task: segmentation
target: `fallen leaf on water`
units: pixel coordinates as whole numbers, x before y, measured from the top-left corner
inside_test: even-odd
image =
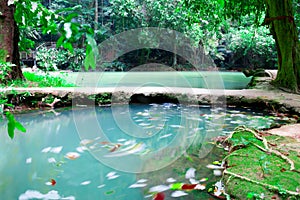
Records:
[[[149,190],[150,193],[153,193],[158,192],[159,193],[170,189],[170,187],[165,185],[156,185],[158,186],[151,187]]]
[[[48,163],[56,163],[56,159],[52,157],[50,158],[48,158]]]
[[[147,179],[141,179],[136,182],[138,183],[144,183],[148,181]]]
[[[204,182],[208,180],[208,178],[203,178],[198,181],[200,182]]]
[[[60,153],[63,148],[63,146],[60,146],[56,147],[52,147],[50,150],[50,152],[57,154]]]
[[[130,184],[129,188],[141,188],[147,186],[147,184],[143,183],[136,183],[131,185]]]
[[[115,145],[108,151],[113,152],[115,151],[121,147],[121,144],[117,144]]]
[[[196,180],[192,178],[189,179],[189,180],[191,184],[197,184],[201,181],[197,180]]]
[[[189,168],[186,172],[185,177],[186,179],[195,178],[195,173],[196,169],[194,168]]]
[[[64,156],[67,158],[71,160],[74,160],[80,157],[80,154],[76,152],[69,152]]]
[[[121,175],[117,175],[116,172],[112,171],[114,172],[110,172],[105,176],[109,179],[107,180],[111,180],[119,177]]]
[[[28,164],[32,162],[32,158],[31,157],[26,159],[26,164]]]
[[[185,192],[181,191],[176,191],[172,193],[171,196],[172,197],[179,197],[189,195]]]
[[[99,188],[99,189],[104,187],[106,185],[104,184],[100,185],[96,187]]]
[[[53,179],[50,180],[52,186],[56,185],[56,181]]]
[[[176,182],[176,179],[172,178],[168,178],[166,181],[169,183],[173,183]]]
[[[51,149],[51,147],[47,147],[43,149],[40,151],[43,153],[48,153]]]
[[[156,194],[155,195],[153,199],[154,200],[164,200],[165,198],[165,197],[164,193],[160,192]]]
[[[87,185],[91,183],[91,181],[83,181],[85,182],[81,182],[80,185]]]
[[[183,184],[181,188],[183,190],[192,190],[198,185],[196,184]]]

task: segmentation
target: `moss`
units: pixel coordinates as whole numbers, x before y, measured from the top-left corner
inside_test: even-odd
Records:
[[[294,171],[290,171],[290,164],[280,156],[276,155],[273,153],[263,151],[262,148],[266,148],[261,140],[258,139],[253,133],[246,131],[236,131],[229,140],[231,144],[232,152],[227,157],[227,162],[230,167],[225,170],[230,173],[225,173],[224,177],[226,185],[227,192],[238,199],[247,199],[247,195],[251,199],[260,196],[262,193],[266,199],[271,199],[272,197],[277,195],[284,199],[292,195],[287,192],[288,191],[296,192],[300,187],[300,173],[296,172],[300,169],[300,159],[298,153],[295,151],[281,149],[282,144],[290,144],[291,139],[277,136],[262,136],[272,145],[272,149],[282,152],[284,154],[288,154],[288,158],[292,160],[295,164],[296,171]],[[232,176],[232,174],[236,174],[241,177]],[[240,178],[242,177],[246,177],[246,179]],[[252,182],[248,180],[254,180]],[[300,197],[300,192],[298,197]]]

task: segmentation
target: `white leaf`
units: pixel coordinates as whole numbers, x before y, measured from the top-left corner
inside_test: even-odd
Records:
[[[85,181],[81,183],[79,184],[81,185],[87,185],[91,183],[91,181]]]
[[[166,181],[169,183],[173,183],[176,182],[176,179],[172,178],[168,178]]]
[[[170,189],[170,187],[165,185],[159,185],[157,186],[151,187],[149,190],[150,193],[156,192],[159,193],[157,192],[162,192]]]
[[[185,192],[181,191],[176,191],[172,193],[171,196],[172,197],[179,197],[189,195]]]
[[[31,157],[26,159],[26,164],[28,164],[32,162],[32,158]]]
[[[147,184],[143,183],[136,183],[131,185],[130,184],[129,188],[139,188],[147,186]]]
[[[186,180],[187,179],[195,178],[195,173],[196,169],[194,168],[189,168],[186,173],[185,176]]]
[[[56,159],[52,157],[50,158],[48,158],[48,163],[56,163]]]
[[[59,153],[60,153],[63,147],[64,146],[59,146],[57,147],[52,147],[50,151],[50,152],[58,154]]]

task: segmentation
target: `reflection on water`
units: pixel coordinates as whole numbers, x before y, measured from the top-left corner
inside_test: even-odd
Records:
[[[0,171],[1,175],[0,184],[0,199],[118,199],[122,200],[151,198],[148,193],[149,189],[162,184],[168,186],[172,180],[189,183],[190,180],[185,179],[184,175],[187,169],[192,167],[196,169],[196,179],[207,177],[213,180],[213,173],[204,167],[220,156],[213,151],[205,158],[199,159],[197,155],[191,155],[193,161],[189,162],[185,157],[185,150],[189,147],[199,149],[206,136],[211,134],[225,135],[238,125],[247,125],[260,128],[271,125],[275,121],[289,119],[281,119],[274,117],[266,117],[258,113],[254,114],[250,111],[225,110],[206,107],[197,108],[193,107],[183,107],[172,104],[166,104],[160,105],[152,104],[147,105],[92,108],[77,110],[65,110],[58,113],[49,112],[26,114],[15,116],[26,126],[27,134],[17,133],[14,140],[10,140],[6,132],[6,125],[1,123],[0,130],[1,137],[0,144]],[[194,191],[181,198],[192,199],[201,193],[205,197],[206,193],[199,191]],[[170,191],[165,191],[166,199],[170,199],[172,194]],[[146,172],[136,174],[128,172]],[[220,123],[219,118],[225,123]]]

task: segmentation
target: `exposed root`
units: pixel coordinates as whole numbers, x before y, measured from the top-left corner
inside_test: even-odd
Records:
[[[266,187],[267,189],[279,191],[285,192],[287,194],[295,196],[300,196],[300,193],[298,192],[297,192],[286,190],[282,188],[280,188],[276,186],[260,182],[238,174],[231,172],[230,172],[225,169],[223,173],[232,176],[230,177],[235,177],[252,183]]]
[[[56,98],[55,98],[52,103],[45,103],[45,105],[49,107],[54,108],[55,104],[61,101],[60,99]]]

